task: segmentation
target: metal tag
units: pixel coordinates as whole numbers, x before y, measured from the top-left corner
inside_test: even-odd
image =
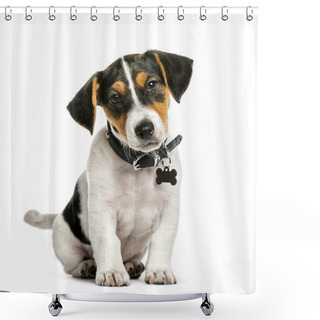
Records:
[[[177,171],[174,169],[170,171],[169,167],[167,166],[165,166],[163,170],[159,168],[156,172],[157,177],[156,179],[156,183],[160,185],[162,183],[171,183],[171,185],[176,185],[177,181],[176,177],[177,175]]]

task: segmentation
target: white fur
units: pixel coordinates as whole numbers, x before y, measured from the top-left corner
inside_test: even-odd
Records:
[[[140,102],[135,91],[134,85],[133,83],[132,76],[128,65],[125,61],[123,56],[121,59],[123,70],[124,68],[125,74],[129,84],[129,88],[134,102],[134,108],[141,106],[140,103]]]
[[[36,210],[30,210],[28,211],[27,211],[24,217],[24,221],[27,223],[39,228],[44,229],[51,229],[54,221],[57,216],[57,214],[49,214],[43,215],[39,212]]]

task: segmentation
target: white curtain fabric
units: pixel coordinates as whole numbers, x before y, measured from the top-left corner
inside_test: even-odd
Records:
[[[71,21],[68,12],[58,13],[55,21],[49,21],[47,13],[34,14],[32,21],[26,21],[23,13],[14,14],[11,22],[0,18],[0,151],[0,246],[1,250],[0,277],[0,290],[60,293],[97,292],[133,292],[162,294],[203,292],[250,293],[254,291],[255,283],[254,253],[255,213],[256,74],[257,11],[252,21],[246,21],[246,10],[229,8],[229,20],[222,22],[220,9],[208,9],[206,21],[199,20],[199,10],[185,10],[185,19],[178,22],[176,12],[168,9],[164,21],[157,20],[157,9],[144,12],[142,21],[135,21],[134,10],[121,13],[121,19],[117,22],[112,19],[112,10],[98,15],[98,21],[91,21],[89,13],[78,14],[77,21]],[[62,211],[72,195],[77,178],[85,170],[91,142],[93,137],[72,119],[66,107],[75,94],[97,70],[102,70],[122,55],[145,52],[149,48],[186,56],[194,60],[194,70],[190,85],[179,105],[171,98],[169,114],[171,136],[182,135],[184,139],[179,147],[183,170],[180,220],[172,258],[172,265],[179,284],[162,286],[145,284],[143,276],[126,287],[117,288],[99,287],[93,281],[75,279],[65,274],[53,251],[50,231],[32,228],[23,221],[24,212],[32,208],[44,213],[57,213]],[[95,133],[107,123],[104,114],[99,108],[95,129]]]

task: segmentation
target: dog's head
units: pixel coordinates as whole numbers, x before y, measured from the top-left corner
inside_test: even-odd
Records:
[[[103,71],[95,73],[81,89],[69,104],[67,108],[75,121],[93,133],[97,104],[102,107],[111,126],[114,135],[121,141],[137,151],[149,152],[158,148],[166,138],[168,129],[169,92],[178,103],[188,86],[191,78],[193,61],[186,57],[159,51],[148,51],[143,54],[128,55],[118,59]]]

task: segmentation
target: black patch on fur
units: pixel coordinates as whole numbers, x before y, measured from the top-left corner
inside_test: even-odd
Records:
[[[186,57],[170,53],[154,50],[156,51],[147,51],[145,55],[155,59],[154,54],[157,54],[165,70],[166,75],[169,88],[175,100],[179,103],[182,95],[183,95],[187,88],[191,79],[193,68],[193,60]]]
[[[82,243],[89,245],[90,245],[90,242],[85,235],[81,227],[79,215],[81,211],[80,200],[80,195],[78,189],[78,183],[77,183],[74,190],[74,193],[71,199],[65,208],[63,212],[63,216],[66,222],[69,226],[75,237],[79,239]]]
[[[93,82],[94,78],[98,76],[99,72],[96,72],[78,92],[69,104],[68,104],[67,108],[71,115],[75,121],[89,130],[91,134],[93,134],[94,122],[94,116],[95,112],[94,107],[92,103],[92,90]]]

